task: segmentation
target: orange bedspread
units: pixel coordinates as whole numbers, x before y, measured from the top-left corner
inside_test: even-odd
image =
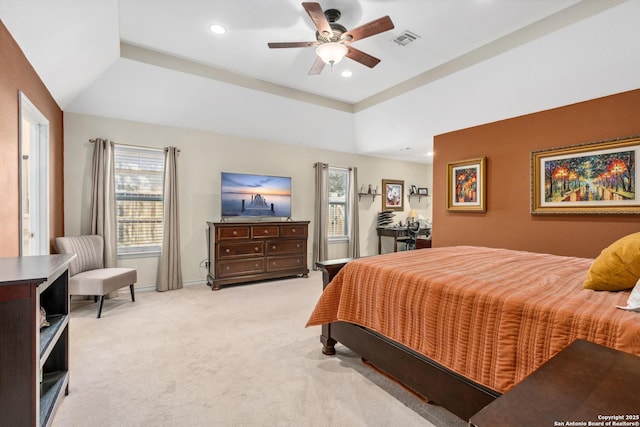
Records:
[[[575,339],[581,338],[640,356],[640,314],[616,309],[614,305],[625,305],[630,292],[599,292],[582,289],[582,283],[592,260],[493,248],[458,246],[402,252],[353,260],[346,265],[326,288],[311,316],[307,326],[339,321],[351,322],[371,329],[420,353],[464,376],[503,394]]]

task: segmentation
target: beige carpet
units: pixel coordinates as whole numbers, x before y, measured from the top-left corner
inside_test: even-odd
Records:
[[[153,291],[137,293],[135,304],[129,300],[128,289],[115,299],[106,300],[101,319],[96,319],[96,305],[90,301],[73,301],[70,325],[70,394],[63,399],[52,424],[57,427],[86,426],[385,426],[464,426],[468,424],[439,407],[424,403],[401,387],[362,363],[357,355],[339,344],[336,356],[322,356],[318,327],[303,328],[321,290],[321,274],[313,271],[308,279],[298,278],[228,287],[214,293],[205,285],[188,286],[181,290],[159,293]]]

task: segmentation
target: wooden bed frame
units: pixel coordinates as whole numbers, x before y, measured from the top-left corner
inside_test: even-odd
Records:
[[[320,340],[323,345],[322,352],[327,355],[335,355],[335,344],[339,342],[352,350],[374,366],[433,403],[441,406],[466,421],[479,411],[498,397],[500,393],[473,382],[450,370],[421,354],[366,328],[346,322],[335,322],[323,325]],[[323,273],[323,290],[340,270],[351,259],[340,259],[315,263]]]

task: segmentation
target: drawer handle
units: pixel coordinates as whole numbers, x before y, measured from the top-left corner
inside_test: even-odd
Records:
[[[264,232],[264,234],[268,234],[269,232],[269,231],[265,229]]]
[[[257,262],[254,266],[256,269],[259,268],[259,264]]]
[[[298,249],[302,247],[301,246],[298,242],[297,247]]]
[[[230,269],[230,267],[228,266],[226,266],[226,270],[229,271]]]
[[[296,231],[296,230],[294,227],[292,230],[292,233],[295,233]]]
[[[276,250],[277,248],[276,244],[275,246],[274,244],[272,247],[273,250]]]
[[[225,252],[228,254],[231,252],[230,249],[227,248]]]
[[[236,235],[238,234],[236,230],[234,230],[233,233],[234,236],[238,236]]]
[[[254,249],[255,252],[259,252],[260,248],[259,250],[259,247],[256,246]]]

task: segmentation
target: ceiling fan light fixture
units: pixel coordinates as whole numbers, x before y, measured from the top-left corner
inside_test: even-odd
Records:
[[[331,65],[339,63],[344,57],[347,54],[348,50],[346,46],[340,43],[334,42],[330,42],[319,45],[316,49],[316,54],[322,59],[325,64],[329,64]]]

